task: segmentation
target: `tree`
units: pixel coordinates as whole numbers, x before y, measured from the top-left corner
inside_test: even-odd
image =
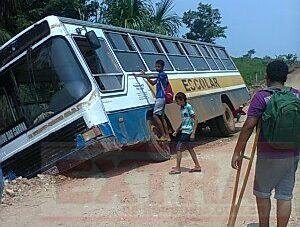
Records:
[[[0,45],[12,36],[16,34],[37,21],[49,15],[54,15],[84,20],[89,20],[97,15],[97,11],[100,7],[100,6],[97,0],[38,0],[40,1],[32,0],[27,0],[23,1],[19,0],[3,0],[0,4],[0,19],[1,23],[0,28]]]
[[[198,8],[197,6],[197,11],[190,10],[184,13],[182,20],[190,30],[185,36],[186,38],[201,41],[214,43],[215,39],[219,37],[226,38],[225,31],[228,28],[225,26],[221,26],[221,18],[222,18],[218,9],[213,9],[211,4],[207,4],[199,3]]]
[[[0,28],[0,46],[2,45],[11,38],[11,37],[7,31],[2,28]]]
[[[290,54],[286,54],[276,55],[276,59],[278,60],[282,60],[286,62],[287,64],[292,65],[296,63],[297,61],[297,56],[298,55],[294,54],[288,53]]]
[[[160,2],[156,3],[155,8],[152,13],[151,20],[151,25],[150,29],[146,29],[149,31],[166,35],[174,35],[178,34],[179,27],[181,26],[181,21],[178,15],[174,13],[172,13],[172,10],[174,6],[173,4],[173,0],[161,0]]]
[[[256,53],[255,49],[252,49],[250,50],[244,55],[241,57],[251,59],[254,54]]]
[[[99,22],[121,27],[136,29],[141,30],[145,30],[145,28],[149,27],[150,22],[151,8],[151,2],[148,0],[104,0],[102,5],[103,9],[103,16]]]
[[[21,5],[21,1],[19,0],[2,0],[0,3],[0,22],[1,20],[0,29],[0,45],[4,44],[11,36],[9,32],[6,27],[7,22],[12,18],[13,14],[20,6]]]
[[[153,32],[168,35],[176,35],[181,24],[180,19],[178,15],[172,12],[173,6],[173,0],[162,0],[153,6],[151,0],[104,0],[101,6],[100,14],[98,22],[112,25],[122,27],[135,29],[145,31]]]
[[[285,60],[286,58],[287,63],[291,65],[291,64],[295,64],[297,61],[297,55],[295,54],[290,54],[292,53],[285,55]]]
[[[263,59],[265,62],[269,62],[273,59],[269,56],[267,55],[263,57]]]

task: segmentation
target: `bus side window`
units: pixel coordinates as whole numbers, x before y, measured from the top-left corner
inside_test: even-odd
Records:
[[[225,70],[225,67],[219,58],[217,54],[212,46],[208,46],[208,49],[211,55],[214,59],[220,70]]]
[[[195,71],[185,55],[178,42],[177,41],[161,40],[161,43],[169,57],[176,70],[181,71]]]
[[[209,65],[212,70],[219,70],[218,66],[217,65],[214,61],[207,49],[204,45],[198,45],[199,48],[202,53],[206,59]]]
[[[122,83],[123,75],[119,67],[111,53],[104,39],[99,38],[99,40],[101,47],[94,50],[91,47],[88,41],[85,37],[74,37],[74,39],[89,67],[101,91],[109,91],[118,90],[122,89]]]
[[[224,48],[216,48],[217,51],[219,56],[221,59],[227,70],[236,70],[236,68],[232,61],[227,53]]]
[[[146,70],[145,66],[142,61],[137,51],[132,44],[129,38],[126,34],[116,33],[110,32],[106,32],[105,34],[110,44],[113,48],[116,55],[123,69],[127,72],[138,72],[142,70]]]
[[[187,43],[183,43],[182,45],[186,53],[189,57],[196,70],[202,71],[205,70],[210,70],[210,69],[204,58],[199,51],[196,45],[194,44]]]
[[[133,38],[145,61],[150,71],[156,71],[155,66],[155,62],[158,60],[163,60],[165,63],[164,71],[173,71],[173,69],[169,61],[161,49],[159,45],[157,40],[155,38],[151,38],[138,36],[133,36]]]

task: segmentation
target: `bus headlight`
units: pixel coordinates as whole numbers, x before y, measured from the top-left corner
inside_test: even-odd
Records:
[[[90,140],[99,136],[103,136],[102,135],[101,131],[98,126],[93,126],[91,129],[83,133],[82,136],[85,142],[89,141]]]

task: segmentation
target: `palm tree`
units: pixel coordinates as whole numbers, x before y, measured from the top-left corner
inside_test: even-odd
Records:
[[[1,0],[0,5],[0,18],[2,19],[13,15],[15,11],[20,5],[21,1],[19,0]]]
[[[181,20],[179,16],[175,13],[172,12],[173,6],[174,8],[173,0],[161,0],[160,2],[156,3],[151,19],[151,31],[157,33],[168,35],[177,35],[179,28],[181,25]]]
[[[141,30],[145,30],[145,28],[149,26],[149,21],[151,10],[151,4],[150,0],[104,0],[104,11],[102,20],[98,22],[110,24],[116,26],[135,29]]]

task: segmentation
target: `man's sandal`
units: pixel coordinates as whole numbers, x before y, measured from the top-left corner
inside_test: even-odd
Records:
[[[177,174],[181,174],[181,171],[180,170],[176,170],[174,169],[172,170],[168,173],[172,175]]]
[[[189,172],[190,173],[197,172],[201,172],[202,171],[200,167],[200,169],[196,168],[192,168],[194,169],[190,169]]]

